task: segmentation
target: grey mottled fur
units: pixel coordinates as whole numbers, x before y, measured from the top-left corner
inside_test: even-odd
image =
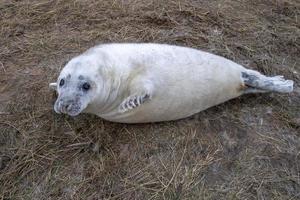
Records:
[[[293,81],[289,80],[286,80],[281,76],[268,77],[261,74],[256,71],[250,70],[246,70],[248,71],[242,72],[242,78],[246,86],[251,87],[247,89],[246,89],[245,93],[254,93],[271,92],[275,92],[288,93],[293,91]]]

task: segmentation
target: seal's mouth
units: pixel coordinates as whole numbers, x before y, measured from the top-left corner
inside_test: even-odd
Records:
[[[55,112],[59,114],[63,113],[71,116],[75,116],[79,115],[82,111],[82,106],[80,102],[70,101],[64,101],[60,99],[58,99],[55,103],[54,108]]]
[[[81,113],[81,109],[77,109],[79,110],[73,110],[63,113],[69,115],[73,117],[74,117],[80,114]]]

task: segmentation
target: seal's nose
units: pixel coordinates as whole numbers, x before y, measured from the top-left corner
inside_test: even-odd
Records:
[[[71,111],[72,105],[73,104],[67,104],[66,106],[65,104],[65,109],[67,112]]]
[[[72,110],[72,106],[74,102],[73,100],[66,100],[68,101],[63,101],[62,104],[61,108],[63,113],[66,113],[71,111]]]

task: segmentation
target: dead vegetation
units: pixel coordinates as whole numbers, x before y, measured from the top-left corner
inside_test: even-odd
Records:
[[[1,0],[0,5],[0,134],[0,199],[180,199],[300,199],[300,93],[299,89],[300,77],[300,17],[300,2],[295,0],[215,0],[211,1],[173,0],[101,0],[22,0]],[[224,56],[244,65],[270,75],[281,74],[295,81],[295,92],[289,95],[268,94],[244,96],[180,121],[154,124],[126,125],[111,123],[89,115],[84,115],[74,118],[54,114],[52,107],[55,98],[48,88],[48,82],[55,80],[60,69],[69,58],[96,44],[105,42],[154,42],[175,44],[199,48]]]

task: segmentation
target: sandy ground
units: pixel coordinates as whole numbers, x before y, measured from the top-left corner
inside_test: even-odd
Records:
[[[92,0],[0,0],[0,199],[154,199],[300,199],[300,193],[300,24],[300,2],[296,0],[195,0],[104,0],[100,1]],[[151,124],[129,125],[111,123],[90,115],[81,115],[74,118],[55,114],[52,107],[56,96],[48,88],[48,83],[56,80],[59,71],[69,59],[96,44],[105,42],[154,42],[174,44],[198,48],[229,58],[251,69],[255,69],[268,75],[282,75],[295,81],[295,92],[287,95],[272,94],[247,95],[212,108],[186,119],[170,122]]]

